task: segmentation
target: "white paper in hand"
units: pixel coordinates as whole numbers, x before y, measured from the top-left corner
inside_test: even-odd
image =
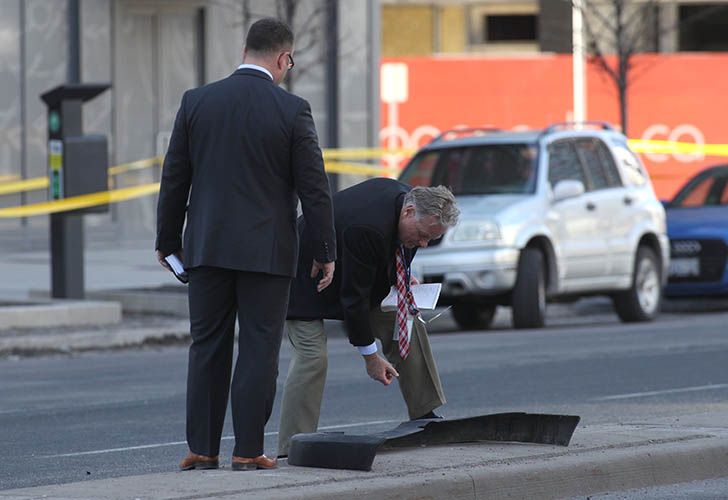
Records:
[[[187,273],[184,268],[182,263],[176,254],[171,254],[167,256],[166,255],[165,260],[169,265],[172,269],[173,273],[177,279],[181,282],[185,284],[188,282],[188,277]]]
[[[423,284],[411,285],[411,289],[416,306],[419,310],[428,310],[435,309],[441,289],[441,283],[427,283]],[[383,312],[393,311],[397,309],[397,294],[396,287],[392,286],[389,293],[382,302],[380,307]]]

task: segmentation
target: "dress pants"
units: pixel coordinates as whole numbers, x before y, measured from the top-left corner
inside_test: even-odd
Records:
[[[293,355],[284,387],[279,434],[278,455],[287,455],[291,437],[298,433],[316,432],[318,424],[327,368],[326,336],[322,320],[305,321],[299,320],[288,320],[286,324],[293,351]],[[413,419],[425,415],[446,402],[424,324],[415,318],[412,332],[410,353],[404,361],[399,355],[397,342],[392,340],[395,320],[395,312],[382,312],[377,309],[369,312],[374,336],[381,341],[383,353],[399,372],[398,384],[407,407],[409,418]]]
[[[230,393],[235,440],[234,455],[241,457],[255,457],[263,454],[264,428],[270,416],[275,395],[279,353],[287,306],[291,277],[239,271],[214,267],[197,267],[189,270],[189,302],[192,344],[189,350],[187,390],[187,440],[191,452],[208,456],[218,456],[228,397]],[[240,324],[238,354],[233,373],[232,364],[236,315]]]

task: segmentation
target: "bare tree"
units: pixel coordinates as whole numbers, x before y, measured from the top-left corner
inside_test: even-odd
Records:
[[[583,25],[586,32],[586,48],[589,55],[589,62],[597,66],[609,79],[614,85],[617,92],[619,104],[620,122],[623,133],[627,134],[628,120],[628,90],[635,62],[633,56],[637,53],[657,50],[655,26],[658,0],[633,1],[627,0],[583,0],[579,3],[574,2],[575,7],[582,9]],[[614,54],[612,59],[607,54]]]
[[[619,99],[620,122],[623,133],[627,134],[628,124],[628,89],[634,79],[635,61],[634,56],[639,53],[650,52],[659,52],[659,38],[666,33],[679,29],[681,24],[688,24],[710,15],[718,10],[728,8],[726,5],[717,5],[702,12],[669,26],[660,26],[659,9],[664,0],[582,0],[578,2],[571,0],[573,6],[581,10],[587,38],[587,49],[590,62],[598,67],[614,85]]]

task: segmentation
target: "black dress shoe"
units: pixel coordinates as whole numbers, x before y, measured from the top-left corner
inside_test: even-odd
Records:
[[[428,413],[417,418],[412,420],[432,419],[443,419],[443,417],[438,415],[432,411],[428,412]]]

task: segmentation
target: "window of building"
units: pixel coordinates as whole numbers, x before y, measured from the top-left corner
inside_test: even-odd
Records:
[[[536,15],[517,15],[487,14],[483,16],[483,43],[528,41],[531,42],[537,41],[538,37],[537,29],[538,19]]]
[[[728,51],[728,11],[728,4],[709,4],[692,4],[680,5],[678,13],[679,19],[679,51]]]
[[[539,2],[532,0],[496,0],[488,3],[473,3],[468,6],[466,12],[469,26],[468,41],[469,49],[474,52],[499,53],[535,53],[539,51]]]

